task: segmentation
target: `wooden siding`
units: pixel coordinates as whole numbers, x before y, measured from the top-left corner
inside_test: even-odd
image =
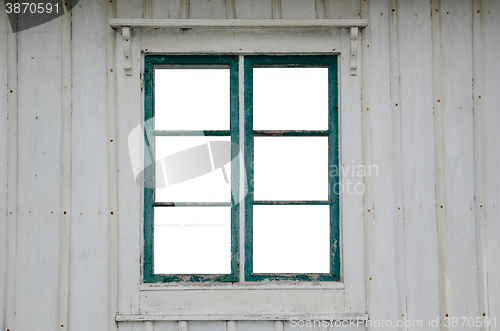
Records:
[[[371,320],[424,320],[438,317],[497,317],[497,324],[489,330],[500,330],[500,210],[500,93],[500,2],[493,0],[373,0],[360,1],[340,0],[116,0],[116,11],[107,15],[122,18],[217,18],[260,19],[369,18],[369,27],[360,33],[358,79],[342,78],[340,94],[341,119],[339,131],[348,132],[353,139],[340,141],[341,157],[347,164],[377,165],[379,174],[366,182],[365,199],[343,198],[343,242],[353,245],[343,259],[345,276],[361,287],[346,285],[343,311],[349,314],[366,310]],[[142,211],[141,194],[131,174],[127,138],[130,131],[141,123],[141,52],[136,43],[150,44],[157,53],[185,38],[214,52],[221,47],[228,52],[286,49],[305,52],[311,45],[324,53],[335,47],[340,54],[340,72],[348,73],[349,31],[345,29],[333,31],[308,29],[305,33],[276,32],[284,36],[276,46],[262,38],[260,45],[252,46],[253,37],[273,34],[262,30],[212,31],[217,44],[207,45],[202,31],[173,31],[160,42],[156,41],[165,31],[132,31],[132,76],[126,76],[123,67],[122,37],[118,29],[114,40],[109,40],[106,8],[115,8],[99,0],[80,1],[71,13],[71,51],[64,50],[61,18],[13,35],[6,15],[0,15],[0,80],[5,98],[0,98],[0,211],[0,273],[0,324],[13,331],[42,330],[105,330],[111,317],[108,274],[110,263],[109,232],[114,193],[111,171],[116,173],[118,205],[113,215],[118,218],[118,311],[122,314],[138,314],[139,302]],[[222,330],[297,330],[288,322],[260,321],[186,321],[159,321],[151,322],[119,322],[119,331]],[[69,216],[71,220],[69,283],[69,320],[67,326],[58,325],[59,306],[60,244],[64,197],[70,200]],[[68,68],[63,69],[63,56],[71,56],[71,191],[62,176],[68,151],[64,148],[63,83]],[[116,117],[108,112],[108,78],[129,82],[116,90]],[[117,167],[110,170],[108,155],[116,148]],[[349,230],[366,227],[363,241]],[[115,147],[110,147],[113,124],[116,120]],[[116,54],[109,53],[108,41],[117,45]],[[352,256],[367,255],[353,266]],[[331,38],[333,46],[320,43],[321,38]],[[471,328],[459,327],[450,330],[467,330]],[[354,94],[363,87],[362,95]]]

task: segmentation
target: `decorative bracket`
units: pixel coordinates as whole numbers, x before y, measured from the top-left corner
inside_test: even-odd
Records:
[[[357,63],[358,41],[358,36],[359,28],[357,27],[351,27],[350,30],[350,72],[351,76],[355,76],[357,73]]]
[[[127,26],[122,28],[123,43],[124,61],[124,69],[125,71],[127,76],[131,76],[132,74],[132,62],[130,56],[131,58],[131,32],[130,27]]]

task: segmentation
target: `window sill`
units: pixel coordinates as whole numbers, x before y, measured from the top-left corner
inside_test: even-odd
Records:
[[[332,290],[344,290],[344,283],[340,282],[280,282],[276,283],[272,282],[221,283],[208,282],[210,283],[196,284],[192,284],[166,283],[140,284],[140,291],[179,291],[202,290],[214,290],[218,291],[225,290],[323,290],[327,289]]]

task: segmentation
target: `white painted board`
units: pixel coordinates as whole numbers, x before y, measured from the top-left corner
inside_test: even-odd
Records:
[[[72,330],[87,330],[90,325],[103,329],[107,326],[108,268],[108,192],[108,160],[106,74],[110,69],[106,67],[106,6],[100,5],[98,1],[88,1],[72,10],[73,112],[72,137],[72,212],[70,282],[70,323]]]

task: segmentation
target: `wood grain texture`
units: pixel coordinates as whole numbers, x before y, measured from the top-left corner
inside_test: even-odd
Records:
[[[161,18],[180,19],[180,0],[152,0],[152,18]]]
[[[398,233],[395,220],[397,216],[397,201],[394,192],[396,168],[393,156],[394,146],[393,133],[396,129],[392,120],[391,93],[391,84],[396,84],[391,79],[391,57],[390,30],[390,0],[370,0],[370,23],[371,36],[370,47],[363,46],[363,51],[370,52],[372,66],[370,68],[370,81],[371,103],[368,111],[363,106],[363,113],[371,113],[372,165],[377,166],[371,176],[373,184],[373,210],[369,212],[373,214],[373,220],[368,230],[370,234],[370,245],[367,258],[369,265],[368,296],[368,310],[372,320],[387,320],[396,321],[402,318],[399,312],[398,286],[399,282],[397,271],[399,261],[396,261]]]
[[[18,107],[18,210],[16,270],[16,306],[23,309],[16,309],[16,326],[18,330],[26,330],[36,325],[42,329],[49,329],[56,325],[58,312],[59,238],[62,213],[61,206],[61,32],[61,19],[56,19],[46,23],[18,33],[18,86],[19,92]]]
[[[5,308],[7,288],[6,282],[7,278],[7,226],[8,204],[8,189],[7,185],[8,179],[8,162],[9,158],[8,145],[8,103],[7,97],[0,99],[0,191],[0,211],[4,216],[0,217],[0,279],[0,325],[4,325],[5,315]],[[4,96],[8,93],[7,89],[8,79],[8,66],[7,51],[0,51],[0,85],[4,87]],[[8,34],[11,28],[8,19],[7,15],[0,15],[0,49],[4,50],[8,49]]]
[[[315,0],[282,0],[281,3],[281,19],[316,19],[316,7]]]
[[[477,298],[478,289],[477,284],[477,260],[474,200],[474,148],[473,129],[474,129],[472,84],[473,80],[472,39],[472,2],[467,0],[457,1],[441,0],[440,14],[441,18],[441,40],[442,64],[440,68],[443,87],[441,101],[444,120],[444,169],[445,175],[447,250],[449,293],[449,316],[479,316],[478,302],[470,298]],[[461,325],[453,330],[469,330],[470,327]]]
[[[116,9],[116,17],[125,18],[143,18],[143,0],[115,0],[116,4],[115,3]]]
[[[272,19],[272,0],[255,0],[251,1],[245,0],[235,0],[236,19]]]
[[[500,318],[500,277],[500,242],[497,237],[500,232],[500,189],[500,175],[497,168],[500,163],[500,150],[497,145],[500,140],[500,132],[498,128],[500,124],[500,95],[497,90],[500,85],[500,63],[497,58],[500,51],[500,37],[498,33],[500,29],[500,2],[491,0],[483,0],[483,29],[484,33],[483,56],[483,91],[478,91],[474,101],[483,103],[484,118],[483,127],[484,155],[484,183],[485,203],[481,208],[485,208],[486,224],[486,245],[485,245],[487,260],[488,286],[489,312],[481,312],[492,318]],[[499,324],[489,330],[500,330]]]
[[[474,129],[474,165],[475,197],[476,235],[477,266],[478,268],[478,306],[480,314],[489,315],[488,288],[487,258],[486,247],[486,232],[485,204],[484,157],[484,103],[480,96],[484,92],[483,83],[484,67],[483,58],[484,54],[483,39],[484,33],[483,18],[484,14],[483,9],[482,0],[475,0],[473,4],[473,44],[473,107]],[[488,330],[488,327],[484,326],[480,330]]]
[[[71,191],[72,135],[72,59],[71,52],[72,48],[71,41],[71,14],[61,15],[61,208],[64,212],[61,216],[60,243],[59,266],[58,324],[61,331],[68,330],[69,312],[69,294],[70,260],[71,244],[70,240],[71,232]],[[66,11],[70,8],[69,3],[65,3]]]
[[[72,37],[73,89],[72,172],[72,219],[70,283],[70,323],[72,330],[87,330],[91,325],[102,330],[107,329],[108,315],[108,223],[110,210],[108,206],[107,113],[107,101],[106,76],[110,69],[106,65],[106,6],[100,5],[100,1],[88,1],[72,11],[73,33]]]
[[[208,19],[217,19],[226,18],[226,4],[225,0],[189,0],[189,18],[194,19],[199,19],[203,18]]]
[[[326,17],[324,18],[331,19],[342,19],[359,18],[361,9],[360,5],[361,1],[341,0],[325,0],[325,5]]]
[[[401,84],[402,160],[404,203],[406,273],[408,320],[425,320],[438,317],[440,312],[438,251],[436,217],[434,140],[432,55],[430,5],[428,1],[399,2],[399,42],[400,46]]]
[[[350,193],[345,193],[340,195],[341,207],[341,241],[343,249],[342,258],[342,272],[345,285],[345,311],[355,313],[366,312],[365,261],[359,257],[364,256],[365,244],[363,214],[363,195],[354,193],[354,188],[358,186],[358,192],[363,192],[363,178],[353,175],[351,170],[362,164],[362,127],[360,89],[361,91],[361,75],[355,76],[350,76],[349,57],[350,51],[349,30],[343,28],[340,32],[341,47],[335,49],[340,51],[339,61],[340,85],[340,123],[339,127],[340,141],[340,157],[339,168],[346,173],[339,178],[345,191],[350,187]]]

